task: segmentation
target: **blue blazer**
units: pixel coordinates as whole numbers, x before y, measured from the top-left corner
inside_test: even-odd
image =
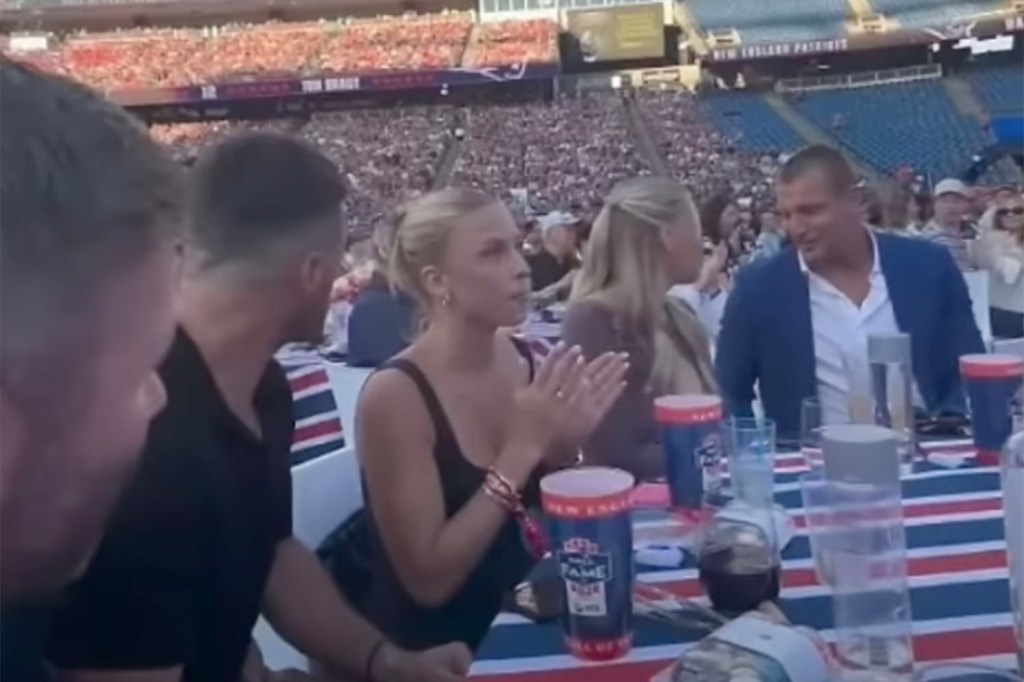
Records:
[[[789,437],[799,436],[801,400],[818,395],[807,276],[801,271],[795,248],[788,248],[775,257],[749,265],[740,272],[725,307],[716,355],[716,370],[722,396],[731,415],[750,416],[755,383],[759,383],[759,392],[766,416],[776,421],[778,432]],[[921,240],[881,234],[875,236],[881,265],[898,328],[911,335],[913,375],[929,412],[965,411],[959,374],[958,357],[964,354],[986,351],[974,319],[971,304],[963,277],[946,248]]]

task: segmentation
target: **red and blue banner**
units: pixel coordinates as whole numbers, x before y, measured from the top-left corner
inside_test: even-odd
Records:
[[[151,88],[118,90],[108,93],[113,100],[125,107],[177,104],[213,103],[256,99],[383,91],[408,91],[543,79],[551,79],[559,74],[558,64],[519,63],[505,66],[462,68],[425,71],[383,71],[363,73],[336,73],[286,79],[243,79],[178,88]]]

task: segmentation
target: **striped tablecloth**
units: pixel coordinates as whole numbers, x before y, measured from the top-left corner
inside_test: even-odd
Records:
[[[972,466],[951,470],[927,466],[903,481],[916,661],[921,662],[969,659],[1011,669],[1015,665],[999,475],[997,468]],[[580,662],[566,654],[558,625],[536,625],[516,615],[501,614],[478,653],[472,673],[475,679],[515,682],[646,682],[688,646],[673,630],[640,618],[636,622],[634,651],[616,663],[596,665]],[[779,455],[776,468],[776,501],[790,510],[797,527],[797,534],[784,553],[783,607],[793,622],[813,627],[831,640],[832,609],[829,591],[817,583],[803,522],[798,476],[803,467],[800,455]],[[701,593],[695,568],[671,570],[638,567],[639,579],[691,598]],[[665,525],[666,515],[658,512],[637,512],[637,525]],[[930,449],[963,451],[971,446],[961,441],[929,445]]]
[[[286,373],[292,391],[295,426],[291,453],[293,466],[342,449],[345,444],[344,430],[340,418],[337,404],[325,361],[315,348],[292,346],[281,350],[275,357]]]

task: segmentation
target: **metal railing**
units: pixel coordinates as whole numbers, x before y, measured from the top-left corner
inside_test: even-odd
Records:
[[[775,88],[779,92],[800,92],[867,87],[885,84],[937,79],[943,77],[941,66],[937,64],[917,66],[849,74],[783,79],[777,82]]]

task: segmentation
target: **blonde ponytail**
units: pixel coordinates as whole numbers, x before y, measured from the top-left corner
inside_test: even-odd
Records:
[[[394,286],[414,297],[426,309],[431,303],[421,280],[424,267],[440,265],[449,241],[451,233],[459,219],[470,213],[493,204],[496,200],[485,193],[472,189],[446,188],[422,196],[409,202],[398,209],[396,217],[397,228],[388,259],[389,278]]]
[[[696,375],[704,392],[716,391],[711,364],[709,340],[694,312],[686,306],[668,298],[667,291],[671,283],[664,265],[665,252],[661,231],[683,228],[699,231],[699,217],[691,197],[684,187],[672,179],[648,176],[621,181],[609,195],[593,226],[580,273],[576,278],[570,301],[597,301],[611,310],[618,324],[625,327],[651,353],[653,360],[648,385],[655,393],[677,392],[685,382],[683,377]]]

